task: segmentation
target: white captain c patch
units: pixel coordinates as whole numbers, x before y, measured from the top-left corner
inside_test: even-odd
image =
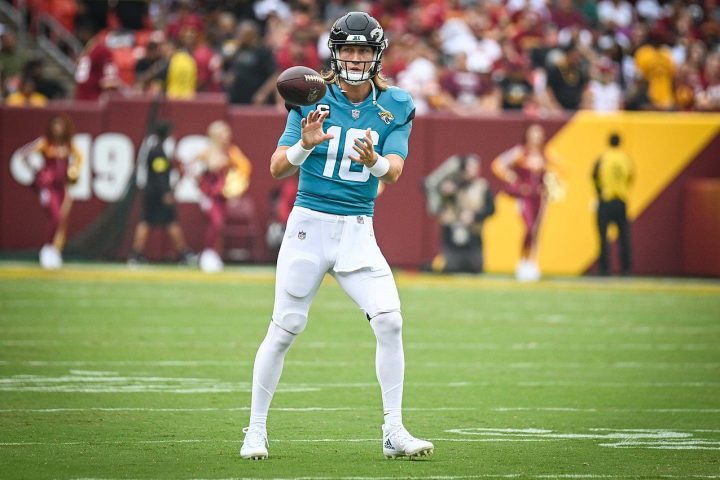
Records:
[[[330,118],[330,105],[326,104],[317,104],[316,109],[316,110],[318,113],[322,113],[326,112],[328,113],[328,117],[326,118]]]

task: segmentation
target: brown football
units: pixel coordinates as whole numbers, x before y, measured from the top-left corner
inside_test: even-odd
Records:
[[[324,80],[315,70],[302,66],[295,66],[285,70],[278,76],[277,83],[277,90],[287,103],[293,105],[306,106],[314,104],[322,98],[326,92],[326,85]]]

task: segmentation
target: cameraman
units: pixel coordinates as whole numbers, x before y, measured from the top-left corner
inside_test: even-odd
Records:
[[[495,210],[493,194],[486,179],[481,176],[481,162],[479,157],[472,154],[451,157],[427,178],[425,184],[427,189],[429,208],[437,217],[442,228],[441,239],[441,253],[434,258],[431,267],[432,271],[447,273],[482,273],[484,269],[482,241],[482,228],[484,220],[493,214]]]

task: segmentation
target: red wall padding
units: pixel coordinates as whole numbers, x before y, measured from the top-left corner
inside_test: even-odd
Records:
[[[420,118],[415,121],[408,158],[402,178],[398,184],[388,186],[376,202],[376,220],[378,240],[391,265],[416,268],[431,259],[438,249],[438,230],[435,220],[427,215],[421,183],[424,176],[451,155],[473,152],[478,154],[487,162],[482,166],[496,192],[499,186],[489,171],[489,161],[509,146],[518,143],[531,120],[521,115],[508,114],[498,117],[461,118],[442,115]],[[50,116],[61,112],[68,113],[75,122],[78,133],[88,133],[94,137],[105,132],[119,132],[129,136],[137,149],[143,136],[151,103],[146,99],[113,99],[104,105],[75,103],[55,104],[46,109],[22,109],[0,108],[0,252],[38,249],[44,241],[46,220],[33,190],[16,182],[9,173],[9,160],[14,150],[43,134]],[[270,176],[268,169],[269,160],[285,124],[285,114],[271,108],[229,107],[220,97],[209,97],[195,102],[167,102],[159,108],[160,117],[174,123],[176,140],[190,134],[204,135],[210,122],[219,119],[227,120],[232,128],[235,142],[251,160],[254,168],[248,195],[256,207],[259,235],[253,261],[266,262],[273,259],[265,247],[264,232],[270,214],[269,195],[279,183]],[[683,183],[695,176],[720,175],[712,150],[719,146],[717,137],[659,198],[635,222],[633,232],[636,271],[651,274],[703,273],[691,267],[684,269],[679,259],[680,232],[695,231],[689,222],[682,231],[680,194]],[[196,203],[179,204],[180,220],[192,249],[201,250],[205,221]],[[90,200],[75,202],[70,224],[70,237],[81,231],[108,205],[94,196]],[[161,232],[155,232],[150,239],[148,256],[155,259],[170,256],[170,243]],[[123,258],[127,253],[139,211],[137,199],[119,257]],[[541,121],[550,136],[560,129],[568,119],[554,119]],[[661,244],[656,241],[658,229],[678,233]],[[682,238],[688,246],[687,235]]]

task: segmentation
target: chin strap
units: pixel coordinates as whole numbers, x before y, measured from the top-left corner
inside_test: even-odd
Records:
[[[370,81],[372,91],[373,101],[373,105],[380,109],[383,112],[391,113],[381,105],[377,100],[376,86],[372,78],[368,81]]]

